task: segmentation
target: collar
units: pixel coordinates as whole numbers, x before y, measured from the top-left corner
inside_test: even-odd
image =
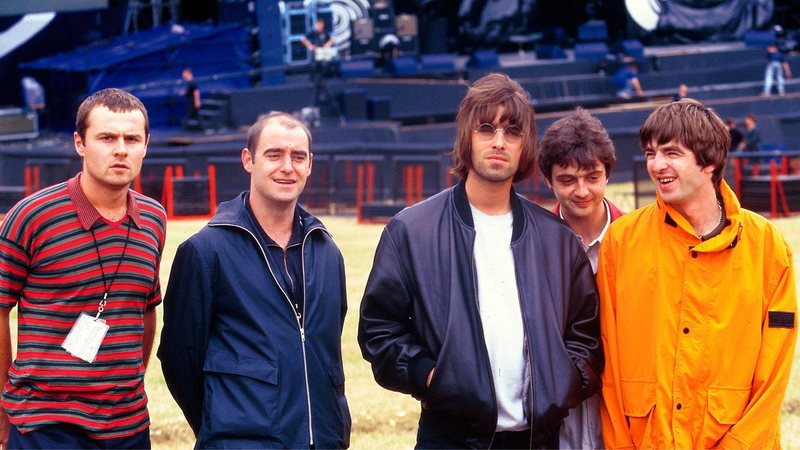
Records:
[[[688,221],[676,210],[662,200],[660,196],[656,191],[657,205],[663,217],[663,223],[676,230],[689,245],[691,249],[699,251],[718,251],[735,246],[742,231],[741,218],[741,206],[730,186],[722,179],[718,193],[722,203],[725,216],[725,226],[718,234],[704,241],[697,237]]]
[[[591,247],[600,243],[603,239],[611,223],[612,219],[611,208],[610,210],[609,202],[603,197],[603,203],[605,207],[606,213],[606,222],[601,232],[596,239],[589,243],[582,243],[587,247]],[[557,209],[559,217],[563,220],[565,220],[563,216],[561,205],[557,205]]]
[[[102,219],[101,215],[88,199],[80,187],[80,179],[82,172],[80,172],[66,182],[67,190],[70,198],[75,207],[78,218],[83,228],[88,231],[97,221]],[[137,228],[141,229],[141,220],[139,207],[137,202],[130,189],[127,189],[127,210],[126,215],[130,217]]]
[[[466,193],[465,184],[466,178],[456,185],[453,189],[453,197],[456,211],[461,220],[471,228],[474,229],[474,222],[468,199]],[[509,194],[513,218],[513,230],[511,242],[514,242],[522,235],[524,223],[524,217],[522,208],[522,204],[512,184]]]
[[[296,204],[292,226],[292,232],[287,247],[302,242],[304,229],[302,218],[298,207]],[[244,203],[246,210],[254,228],[259,231],[267,244],[268,245],[277,245],[273,239],[267,234],[259,224],[254,212],[249,202],[249,194],[248,192],[244,199]]]

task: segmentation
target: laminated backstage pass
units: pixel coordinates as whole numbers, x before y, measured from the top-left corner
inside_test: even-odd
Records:
[[[79,317],[68,334],[61,347],[65,349],[68,353],[85,361],[91,363],[95,360],[101,344],[109,328],[105,320],[90,316],[85,313],[81,313]]]

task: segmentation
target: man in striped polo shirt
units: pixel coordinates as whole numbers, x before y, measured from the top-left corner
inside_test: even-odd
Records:
[[[0,227],[0,380],[3,384],[0,444],[8,448],[150,448],[149,423],[144,386],[145,367],[151,352],[156,323],[155,307],[160,303],[159,263],[164,244],[166,213],[159,203],[128,188],[139,173],[149,139],[148,115],[139,99],[119,89],[105,89],[87,98],[78,109],[74,145],[82,160],[82,172],[67,181],[42,190],[22,200],[9,211]],[[8,313],[18,306],[18,343],[16,359],[12,363]]]

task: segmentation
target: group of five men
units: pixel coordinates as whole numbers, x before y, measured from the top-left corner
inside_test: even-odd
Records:
[[[417,448],[775,448],[780,446],[780,408],[789,377],[796,334],[796,291],[791,250],[774,225],[743,208],[722,177],[730,141],[727,128],[714,112],[690,98],[657,107],[640,130],[640,142],[657,195],[656,202],[624,216],[604,195],[615,161],[614,147],[600,121],[581,108],[550,125],[539,144],[530,97],[518,83],[501,74],[490,74],[471,85],[458,110],[453,160],[460,183],[397,214],[383,230],[361,304],[357,339],[379,385],[421,400]],[[128,188],[141,168],[149,140],[147,112],[138,98],[115,88],[91,95],[79,108],[74,142],[84,168],[76,177],[27,197],[9,211],[0,228],[0,380],[3,384],[0,443],[5,448],[150,448],[149,425],[143,379],[156,329],[155,307],[161,302],[159,270],[167,217],[160,204]],[[164,299],[164,322],[158,354],[168,386],[197,438],[196,448],[347,448],[351,422],[344,390],[341,337],[347,305],[343,257],[323,224],[297,203],[312,169],[311,134],[304,124],[286,113],[269,113],[251,127],[241,157],[251,189],[222,204],[205,227],[178,247]],[[559,202],[550,213],[515,192],[513,184],[529,177],[537,165]],[[12,358],[9,311],[18,306],[18,353]]]

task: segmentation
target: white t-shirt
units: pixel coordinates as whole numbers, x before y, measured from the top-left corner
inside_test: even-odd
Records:
[[[476,237],[474,249],[478,291],[479,310],[491,367],[497,401],[498,411],[497,431],[517,431],[529,428],[525,416],[524,401],[527,390],[525,374],[526,370],[525,337],[520,302],[516,280],[513,254],[510,246],[513,226],[513,217],[511,212],[498,216],[489,216],[471,206],[476,232]]]

